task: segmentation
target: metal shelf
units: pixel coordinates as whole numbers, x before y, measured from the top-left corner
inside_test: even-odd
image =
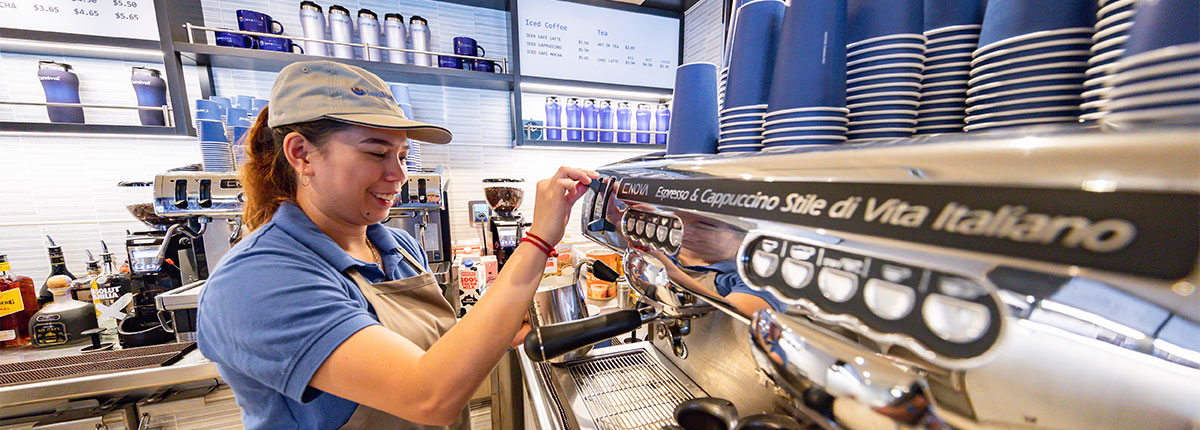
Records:
[[[58,123],[8,122],[0,122],[0,132],[33,132],[66,133],[109,134],[140,135],[178,135],[177,128],[164,126],[116,125],[92,124]]]
[[[661,103],[671,99],[673,93],[673,89],[616,84],[538,77],[525,75],[520,77],[520,82],[523,92],[544,93],[535,86],[571,87],[571,92],[564,91],[562,95],[574,95],[604,97],[610,96],[613,92],[622,93],[623,98],[650,101]],[[530,86],[535,88],[524,88]]]
[[[597,142],[569,141],[557,141],[526,139],[520,135],[515,142],[517,146],[571,149],[622,149],[652,151],[662,151],[666,149],[666,144],[658,144]]]
[[[163,63],[163,54],[160,41],[125,38],[119,38],[55,32],[0,28],[0,51],[39,55],[48,55],[159,63]]]
[[[199,44],[177,43],[174,46],[186,63],[194,65],[273,72],[277,72],[289,64],[299,61],[328,60],[361,67],[378,75],[386,81],[396,81],[414,84],[437,85],[451,87],[511,91],[513,84],[512,76],[505,73],[491,73],[442,68],[426,67],[412,65],[308,55],[280,52]]]

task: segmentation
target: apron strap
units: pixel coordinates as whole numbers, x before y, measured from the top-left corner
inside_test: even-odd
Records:
[[[422,274],[426,272],[425,266],[420,265],[419,261],[417,260],[401,246],[395,248],[400,252],[404,259],[418,274]]]

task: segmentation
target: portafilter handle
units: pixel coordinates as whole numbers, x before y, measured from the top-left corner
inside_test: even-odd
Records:
[[[594,344],[636,329],[645,323],[656,319],[657,315],[652,314],[644,316],[636,310],[621,310],[579,320],[533,328],[526,336],[523,347],[530,359],[539,362],[549,360],[585,346]]]

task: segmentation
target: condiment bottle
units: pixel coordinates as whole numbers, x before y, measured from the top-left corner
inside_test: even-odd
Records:
[[[98,327],[93,304],[74,300],[67,295],[72,280],[64,275],[55,275],[47,280],[48,287],[54,296],[54,301],[46,305],[32,317],[29,323],[29,330],[33,347],[47,347],[64,345],[81,342],[88,338],[82,332]]]

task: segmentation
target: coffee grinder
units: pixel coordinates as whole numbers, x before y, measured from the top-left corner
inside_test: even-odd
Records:
[[[495,255],[499,266],[503,267],[508,257],[514,252],[523,236],[523,229],[529,225],[516,210],[521,204],[523,197],[523,190],[517,186],[523,183],[523,179],[497,179],[483,179],[485,197],[492,210],[488,220],[484,224],[483,230],[485,243],[484,252],[489,255]]]

